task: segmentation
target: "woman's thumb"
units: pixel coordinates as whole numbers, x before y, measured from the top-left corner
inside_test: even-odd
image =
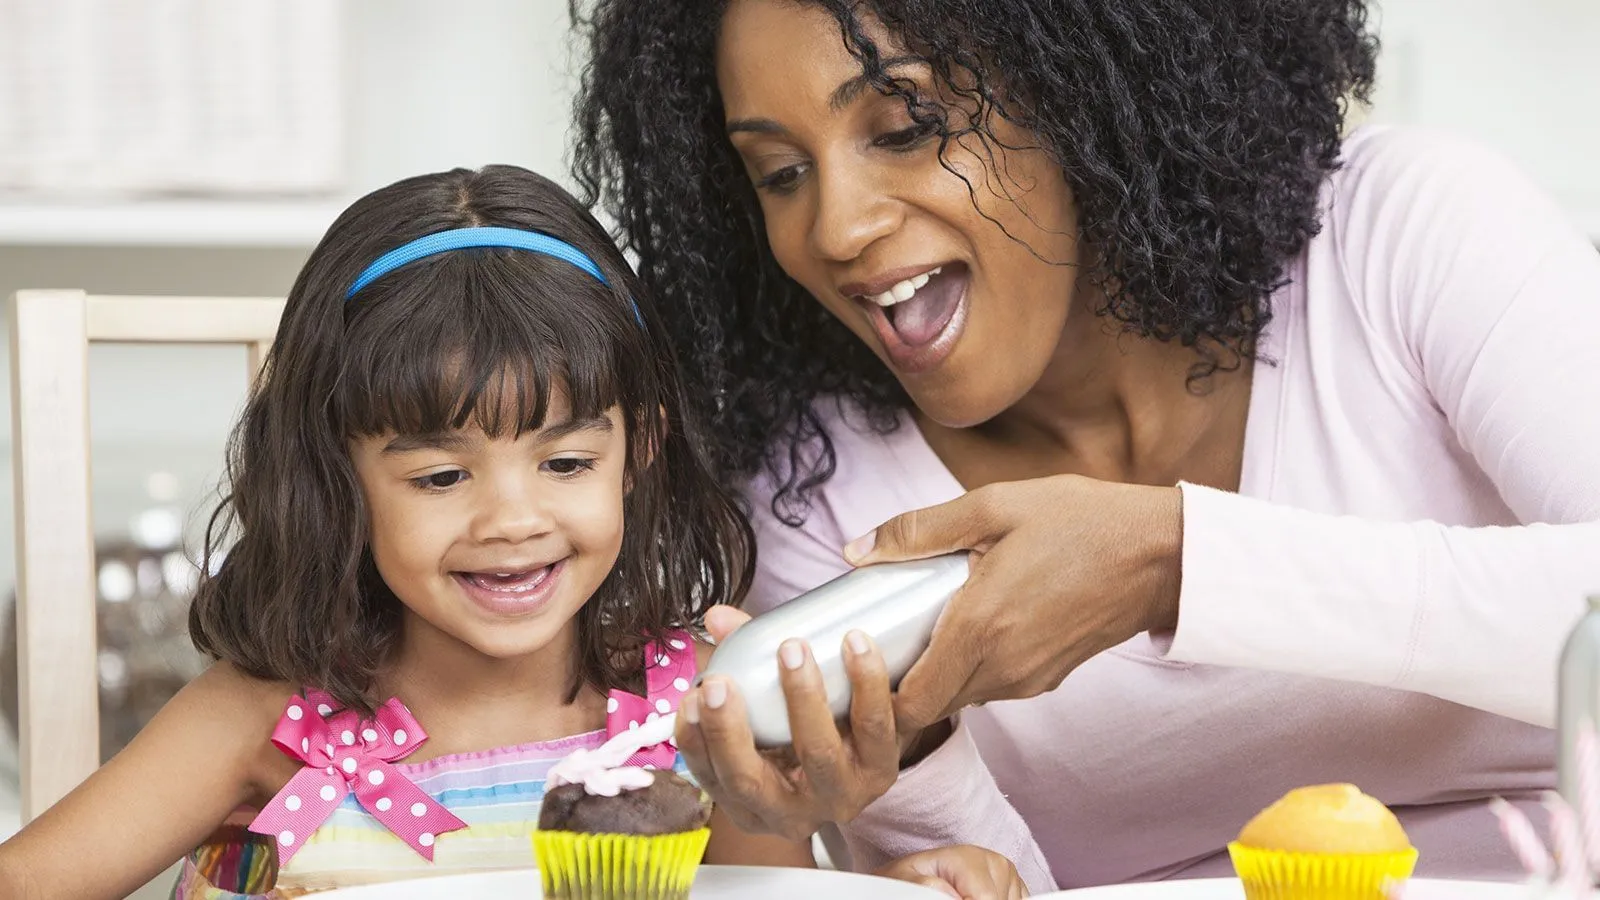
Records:
[[[731,606],[717,605],[707,610],[705,617],[705,625],[714,642],[721,643],[729,635],[751,619],[750,614]]]
[[[856,566],[879,562],[930,557],[965,549],[975,549],[990,531],[983,523],[983,506],[974,501],[972,493],[947,503],[908,512],[886,521],[875,530],[853,540],[844,549],[845,560]]]

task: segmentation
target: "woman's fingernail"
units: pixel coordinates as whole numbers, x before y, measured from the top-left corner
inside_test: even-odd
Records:
[[[798,670],[804,663],[804,650],[798,640],[791,639],[785,641],[780,645],[779,652],[780,660],[785,668],[791,670]]]
[[[850,560],[859,560],[871,552],[875,545],[876,532],[872,531],[848,543],[844,551],[846,558]]]
[[[871,649],[870,641],[864,633],[859,630],[851,630],[845,637],[846,645],[852,653],[858,656],[863,656],[869,653]]]
[[[697,692],[689,692],[683,699],[680,705],[680,712],[685,720],[692,725],[699,725],[699,705]]]
[[[720,678],[706,680],[703,686],[703,693],[706,706],[711,709],[720,709],[727,700],[727,687]]]

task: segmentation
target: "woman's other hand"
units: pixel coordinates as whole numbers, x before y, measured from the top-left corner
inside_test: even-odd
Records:
[[[888,675],[882,656],[866,636],[854,631],[847,636],[843,653],[853,692],[848,725],[841,731],[829,709],[820,672],[805,642],[790,639],[779,648],[781,680],[788,706],[793,745],[782,753],[757,750],[748,722],[744,701],[731,681],[720,676],[708,678],[682,699],[675,738],[693,775],[737,826],[752,833],[773,833],[795,840],[807,838],[825,822],[847,822],[892,786],[899,771],[902,746],[910,746],[916,735],[903,738],[897,732]],[[729,607],[717,607],[707,614],[707,627],[719,642],[751,617]]]
[[[970,845],[955,845],[917,853],[893,860],[873,874],[930,887],[962,900],[1017,900],[1028,896],[1027,888],[1011,861],[993,851]]]

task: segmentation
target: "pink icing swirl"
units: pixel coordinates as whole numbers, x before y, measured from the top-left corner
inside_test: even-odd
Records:
[[[653,784],[654,776],[652,772],[641,767],[629,766],[609,767],[592,758],[577,758],[581,755],[587,756],[587,751],[579,750],[553,767],[547,779],[547,786],[553,788],[568,784],[581,784],[588,795],[614,797],[624,790],[636,790],[646,788]]]
[[[547,789],[569,784],[582,784],[589,795],[602,796],[615,796],[623,790],[643,789],[653,784],[654,776],[647,768],[624,765],[640,748],[659,744],[672,734],[677,714],[672,713],[650,722],[642,727],[621,732],[593,750],[579,749],[556,763],[547,774]]]

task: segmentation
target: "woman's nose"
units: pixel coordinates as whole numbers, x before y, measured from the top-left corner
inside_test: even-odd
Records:
[[[819,165],[817,176],[819,186],[809,239],[813,252],[819,259],[846,263],[857,258],[876,241],[900,228],[903,217],[901,204],[874,184],[870,171],[864,167],[839,164],[826,171]]]

